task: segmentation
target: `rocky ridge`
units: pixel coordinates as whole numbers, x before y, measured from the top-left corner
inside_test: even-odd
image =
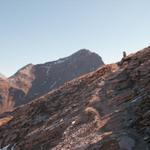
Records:
[[[93,72],[68,82],[64,85],[34,101],[16,109],[11,115],[1,118],[2,123],[0,129],[0,148],[12,148],[16,150],[51,150],[100,150],[150,150],[150,68],[150,46],[132,55],[130,55],[124,58],[119,62],[115,64],[106,65]]]

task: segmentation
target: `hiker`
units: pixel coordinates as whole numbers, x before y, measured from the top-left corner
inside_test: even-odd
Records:
[[[127,56],[125,51],[123,51],[123,58],[125,58]]]

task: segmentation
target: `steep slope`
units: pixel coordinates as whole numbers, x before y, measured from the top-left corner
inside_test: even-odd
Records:
[[[9,89],[8,91],[9,87],[9,84],[7,80],[7,78],[6,80],[3,76],[2,79],[0,76],[0,112],[9,111],[7,110],[12,110],[12,109],[14,105],[12,101],[11,100],[11,96],[9,99],[9,95],[8,97],[9,93]]]
[[[8,148],[19,150],[51,150],[49,149],[58,150],[121,150],[150,150],[150,68],[150,46],[132,55],[130,55],[124,58],[117,64],[106,65],[100,68],[96,71],[83,76],[65,84],[56,90],[49,93],[33,102],[18,108],[9,116],[1,118],[0,137],[0,147],[8,150]]]
[[[13,103],[14,101],[15,106],[17,106],[21,105],[25,103],[25,100],[26,96],[32,87],[32,82],[33,82],[35,78],[34,71],[34,66],[33,64],[29,64],[19,70],[17,73],[8,79],[9,83],[10,83],[9,94],[12,98]]]
[[[0,106],[0,113],[2,113],[6,111],[12,110],[13,107],[19,106],[39,97],[52,90],[58,87],[66,82],[71,80],[82,75],[90,72],[95,70],[99,67],[104,64],[100,56],[99,56],[95,53],[90,52],[89,50],[83,49],[78,51],[72,55],[68,57],[55,61],[37,65],[29,64],[22,68],[16,73],[11,77],[7,79],[8,85],[5,91],[1,91],[3,101],[3,105]],[[7,107],[8,101],[14,105],[8,105]],[[5,99],[3,98],[5,95]]]

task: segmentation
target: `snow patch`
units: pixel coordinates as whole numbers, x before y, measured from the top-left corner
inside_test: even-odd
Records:
[[[77,122],[75,121],[73,121],[72,124],[73,125]]]
[[[57,82],[56,81],[49,87],[52,88],[56,85]]]
[[[7,145],[7,146],[1,149],[0,150],[7,150],[8,149],[10,145]]]
[[[9,145],[7,145],[7,146],[0,149],[1,150],[15,150],[13,145],[12,147]]]
[[[54,61],[54,64],[59,64],[64,62],[69,58],[62,58],[64,59],[60,59],[56,61]]]
[[[59,60],[55,62],[53,63],[56,64],[62,63],[66,60]]]
[[[51,67],[51,65],[47,66],[45,66],[46,70],[46,75],[50,75],[49,74]]]
[[[142,100],[143,97],[147,95],[145,93],[144,95],[136,97],[136,98],[131,101],[131,103],[135,103],[141,100]]]

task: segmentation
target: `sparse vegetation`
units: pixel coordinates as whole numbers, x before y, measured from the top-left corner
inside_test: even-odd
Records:
[[[92,107],[87,107],[85,110],[85,114],[87,115],[89,120],[94,120],[95,121],[98,126],[101,119],[99,112],[94,108]]]

